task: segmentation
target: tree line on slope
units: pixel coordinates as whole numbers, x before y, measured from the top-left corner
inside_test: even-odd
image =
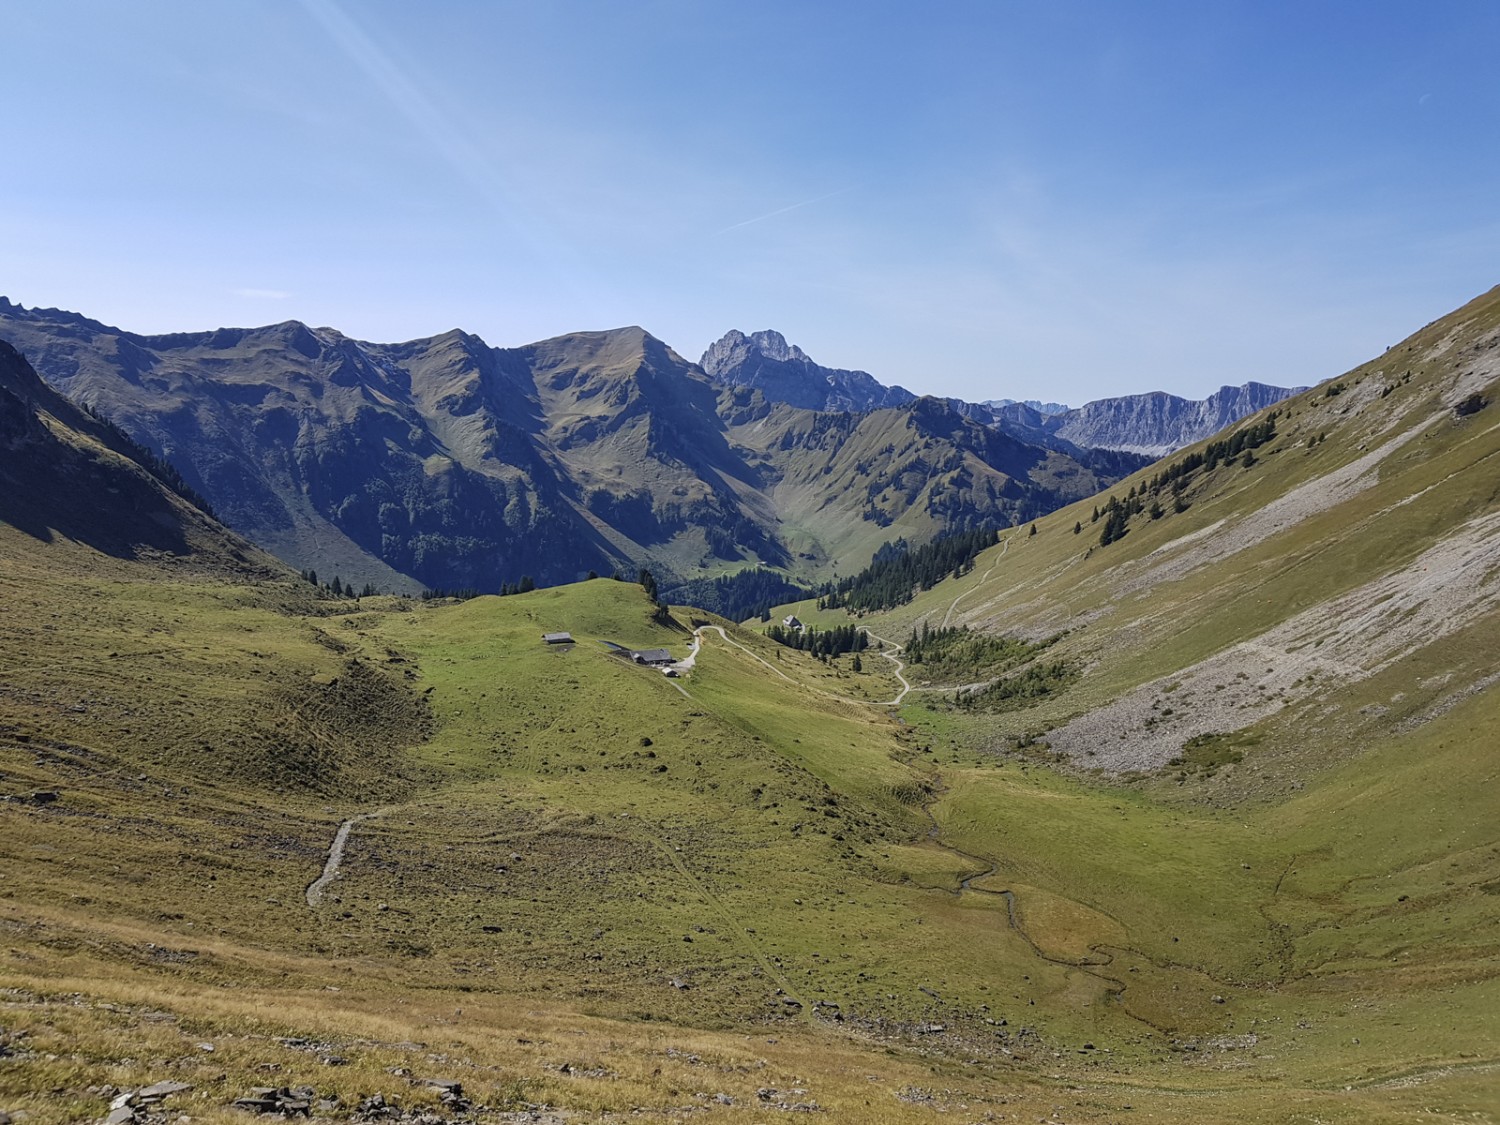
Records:
[[[1154,521],[1167,513],[1160,500],[1163,490],[1170,492],[1174,512],[1184,512],[1188,506],[1184,492],[1199,469],[1206,475],[1224,464],[1237,463],[1248,469],[1258,462],[1253,451],[1277,437],[1276,422],[1280,412],[1272,410],[1263,421],[1238,430],[1228,438],[1211,442],[1200,451],[1193,451],[1164,468],[1140,486],[1133,486],[1123,501],[1111,494],[1104,508],[1095,507],[1091,519],[1093,523],[1104,520],[1098,545],[1105,546],[1127,535],[1131,518],[1145,511]],[[1081,531],[1081,524],[1075,524],[1074,533]]]
[[[847,652],[860,652],[868,647],[868,635],[853,625],[839,626],[829,629],[806,628],[798,629],[773,624],[765,630],[765,636],[781,645],[800,651],[806,651],[820,658],[832,657]]]
[[[819,609],[840,608],[860,612],[872,612],[894,608],[911,600],[919,590],[929,589],[946,577],[960,577],[971,570],[977,554],[998,542],[998,532],[993,528],[979,528],[938,537],[921,547],[891,553],[879,552],[868,567],[851,577],[839,580],[818,602]]]

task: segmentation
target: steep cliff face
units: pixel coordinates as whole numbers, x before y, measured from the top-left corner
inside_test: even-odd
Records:
[[[1251,382],[1238,387],[1225,386],[1203,400],[1190,400],[1161,392],[1102,399],[1062,413],[1047,415],[1016,404],[1001,409],[1003,419],[1040,427],[1077,445],[1133,452],[1158,457],[1208,437],[1235,422],[1306,388],[1286,388]]]
[[[812,410],[862,412],[901,405],[913,401],[917,396],[899,386],[886,387],[866,372],[822,367],[805,354],[800,347],[790,345],[778,331],[766,330],[747,335],[733,329],[706,351],[699,363],[706,373],[722,384],[758,388],[768,400]]]
[[[121,559],[233,572],[255,578],[288,576],[278,563],[228,531],[193,501],[172,472],[115,427],[90,415],[42,381],[20,352],[0,340],[0,523],[44,544],[63,539]]]

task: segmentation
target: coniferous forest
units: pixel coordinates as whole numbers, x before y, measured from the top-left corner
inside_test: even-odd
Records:
[[[755,567],[713,578],[699,578],[676,586],[665,592],[664,600],[672,604],[694,606],[736,621],[743,621],[753,617],[763,617],[771,607],[809,597],[812,591],[789,580],[779,573],[760,567]]]
[[[959,577],[971,570],[975,555],[998,542],[998,532],[992,528],[982,528],[939,537],[920,547],[896,553],[879,552],[870,565],[856,575],[839,581],[830,592],[819,599],[819,608],[843,608],[858,612],[873,612],[896,607],[910,601],[918,591],[930,588],[946,577]]]
[[[853,625],[837,626],[831,629],[795,629],[773,624],[764,631],[767,637],[786,647],[809,652],[818,657],[829,657],[849,652],[860,652],[868,647],[869,639],[867,634]]]

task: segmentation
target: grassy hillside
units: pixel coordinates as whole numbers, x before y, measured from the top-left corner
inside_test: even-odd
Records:
[[[3,851],[8,1033],[23,1050],[0,1082],[6,1104],[46,1123],[103,1112],[90,1087],[179,1077],[200,1085],[182,1104],[203,1120],[232,1119],[219,1107],[271,1071],[347,1100],[379,1088],[412,1104],[431,1095],[384,1070],[461,1079],[491,1105],[551,1104],[586,1114],[638,1105],[663,1118],[720,1091],[752,1107],[761,1088],[792,1090],[852,1120],[917,1120],[961,1104],[1003,1113],[1071,1105],[1081,1120],[1109,1120],[1126,1103],[1169,1120],[1281,1120],[1288,1105],[1334,1110],[1331,1120],[1381,1120],[1391,1092],[1325,1094],[1330,1083],[1379,1083],[1404,1070],[1492,1057],[1474,1031],[1490,986],[1451,970],[1445,1015],[1459,1031],[1432,1035],[1416,998],[1399,1013],[1375,993],[1350,1009],[1347,973],[1287,995],[1252,973],[1275,943],[1253,897],[1270,879],[1271,836],[1120,792],[1079,787],[1049,772],[930,751],[876,708],[845,701],[836,675],[741,631],[706,635],[695,670],[677,683],[609,654],[599,640],[686,650],[685,635],[653,625],[638,587],[604,581],[448,606],[366,605],[316,622],[328,642],[308,642],[308,617],[267,605],[262,590],[166,585],[184,661],[202,638],[241,629],[276,669],[325,680],[358,660],[389,685],[427,702],[429,725],[408,726],[396,776],[369,778],[393,765],[345,744],[347,791],[319,776],[236,777],[162,757],[156,743],[117,744],[93,693],[86,712],[34,690],[5,696]],[[204,722],[259,686],[255,668],[222,665],[164,692],[172,653],[123,665],[152,728],[175,708]],[[352,828],[342,870],[316,909],[302,901],[341,820],[367,815]],[[111,595],[116,631],[148,634],[162,622],[161,602]],[[33,614],[46,618],[74,594],[40,574],[27,583]],[[1307,864],[1289,915],[1310,909],[1337,863]],[[1474,1104],[1462,1068],[1441,1081],[1443,1104]],[[1376,1034],[1393,1015],[1424,1029],[1420,1043]],[[77,670],[99,663],[86,639],[65,654]],[[541,630],[572,630],[572,650],[542,647]],[[1254,1061],[1250,1033],[1275,1044],[1279,1062]],[[1432,962],[1402,969],[1432,987]]]
[[[1403,1122],[1429,1116],[1493,1120],[1500,1086],[1500,861],[1489,549],[1491,409],[1452,410],[1489,386],[1497,296],[1416,337],[1410,351],[1297,400],[1255,461],[1199,474],[1181,512],[1136,515],[1123,537],[1101,548],[1090,501],[1014,534],[960,578],[867,625],[898,642],[919,619],[1055,641],[1035,657],[1073,668],[1027,707],[955,706],[952,688],[901,693],[918,674],[888,645],[825,664],[687,607],[662,624],[639,586],[606,580],[460,603],[322,599],[306,583],[196,556],[108,555],[60,531],[0,525],[0,1048],[0,1108],[37,1125],[102,1118],[114,1091],[170,1078],[193,1084],[167,1107],[206,1122],[244,1120],[228,1103],[254,1086],[310,1084],[341,1122],[371,1093],[438,1109],[433,1079],[458,1079],[483,1111],[441,1111],[452,1120],[774,1118],[800,1104],[845,1121],[1067,1120]],[[696,656],[678,679],[627,661],[605,643]],[[342,825],[342,865],[318,880]]]
[[[1500,500],[1494,468],[1500,448],[1500,290],[1416,334],[1375,361],[1286,402],[1264,444],[1188,475],[1180,498],[1149,486],[1209,447],[1188,449],[1116,485],[1115,499],[1142,498],[1123,535],[1103,544],[1109,496],[1074,505],[1012,532],[971,571],[864,623],[889,639],[945,626],[1050,643],[1028,666],[993,678],[980,671],[912,664],[902,715],[927,740],[948,787],[934,810],[946,841],[998,867],[981,886],[1016,888],[1019,921],[1061,926],[1057,948],[1102,963],[1093,971],[1123,985],[1121,1004],[1147,1022],[1181,1031],[1210,1024],[1256,1038],[1242,1065],[1291,1077],[1330,1067],[1355,1080],[1428,1060],[1494,1059],[1500,947],[1500,802],[1494,794],[1500,710],[1494,665],[1500,628]],[[1046,693],[1023,697],[987,688],[1060,666]],[[803,602],[795,611],[817,625],[849,619]],[[1500,1103],[1492,1076],[1485,1110]]]

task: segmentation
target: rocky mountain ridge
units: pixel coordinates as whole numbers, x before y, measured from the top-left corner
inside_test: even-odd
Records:
[[[1156,458],[1206,438],[1234,422],[1306,388],[1283,388],[1251,381],[1239,387],[1224,386],[1203,400],[1192,400],[1161,392],[1103,398],[1074,409],[1059,403],[1034,400],[995,399],[972,403],[957,399],[946,400],[959,414],[999,429],[1024,442],[1070,452],[1085,449],[1112,449]],[[901,386],[886,387],[867,372],[828,368],[813,362],[803,350],[772,329],[746,335],[733,329],[704,352],[700,364],[706,373],[723,384],[757,387],[768,399],[810,409],[862,412],[911,401],[915,396]]]
[[[1054,414],[1043,414],[1019,403],[997,410],[997,423],[1020,433],[1040,429],[1081,446],[1107,448],[1160,457],[1207,438],[1235,422],[1302,391],[1304,387],[1285,388],[1250,381],[1238,387],[1224,386],[1203,400],[1192,400],[1162,392],[1106,398]]]
[[[1128,455],[1064,450],[998,436],[937,400],[917,400],[865,413],[823,413],[772,402],[757,387],[725,387],[640,328],[577,333],[518,348],[496,348],[461,330],[398,344],[375,344],[299,323],[155,336],[132,334],[73,313],[0,303],[0,335],[25,351],[50,383],[119,423],[133,438],[174,464],[230,525],[294,566],[393,591],[426,587],[495,589],[527,576],[544,585],[646,564],[676,579],[757,562],[810,578],[860,567],[886,539],[924,540],[948,528],[1023,520],[1101,488],[1141,463]]]
[[[864,412],[903,405],[919,397],[901,386],[885,386],[865,371],[828,368],[815,363],[799,346],[789,344],[779,332],[768,330],[745,334],[733,329],[706,350],[699,364],[710,377],[729,386],[748,386],[761,390],[769,400],[812,410]]]

